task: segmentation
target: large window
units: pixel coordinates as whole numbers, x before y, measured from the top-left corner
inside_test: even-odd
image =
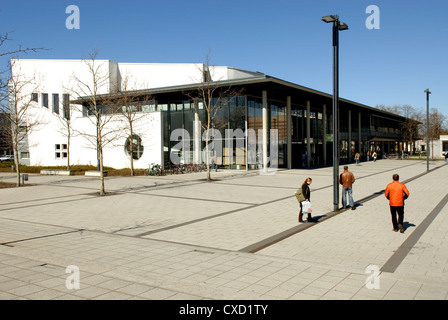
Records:
[[[48,93],[43,93],[42,96],[42,106],[48,108],[49,108],[49,106]]]
[[[57,114],[59,114],[59,94],[54,94],[52,95],[53,99],[53,112]]]
[[[65,119],[70,120],[70,113],[69,94],[63,94],[63,114]]]

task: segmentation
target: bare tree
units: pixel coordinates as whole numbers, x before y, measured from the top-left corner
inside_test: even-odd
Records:
[[[154,103],[153,102],[150,94],[138,95],[138,99],[134,96],[129,94],[128,91],[135,89],[137,84],[131,84],[131,78],[128,73],[122,80],[121,85],[121,90],[115,95],[117,98],[114,102],[124,124],[124,134],[131,140],[126,142],[126,147],[130,157],[130,162],[131,176],[134,176],[134,160],[139,150],[135,150],[137,143],[133,140],[137,140],[136,131],[136,124],[141,120],[147,117],[147,113],[142,109]]]
[[[391,106],[383,105],[377,105],[376,108],[381,110],[396,114],[401,114],[401,107],[398,105]]]
[[[83,61],[88,71],[90,79],[81,78],[75,74],[72,76],[73,84],[72,91],[74,96],[83,97],[78,101],[74,101],[74,103],[83,102],[82,111],[95,127],[95,133],[83,131],[77,131],[78,134],[86,138],[93,148],[97,150],[98,169],[100,173],[100,195],[105,195],[104,170],[104,148],[120,136],[122,130],[113,124],[116,120],[115,116],[119,111],[117,106],[110,102],[106,95],[101,95],[107,91],[115,91],[117,88],[109,88],[109,76],[105,69],[103,64],[97,60],[98,53],[96,50],[89,54],[89,58]]]
[[[409,105],[396,105],[392,106],[378,105],[377,108],[386,111],[404,116],[407,120],[403,123],[402,130],[408,141],[412,142],[419,136],[426,136],[427,130],[426,112],[416,109]],[[431,148],[427,145],[427,152],[431,152],[434,161],[434,152],[430,151],[433,147],[433,142],[440,139],[440,135],[445,133],[446,131],[445,127],[446,117],[435,108],[431,108],[429,115],[429,138],[431,142]]]
[[[16,59],[11,59],[8,70],[9,75],[7,88],[3,90],[1,107],[6,118],[5,124],[10,126],[8,131],[5,127],[5,133],[10,134],[10,138],[14,152],[14,159],[17,176],[17,186],[21,186],[20,179],[20,167],[19,152],[26,151],[29,143],[28,138],[31,132],[44,123],[44,120],[35,113],[33,109],[37,106],[32,94],[39,92],[39,82],[35,75],[28,77],[24,75],[20,67],[20,63]]]
[[[73,111],[75,110],[75,106],[70,103],[70,94],[66,93],[67,94],[63,94],[63,108],[62,113],[56,114],[57,118],[61,124],[62,128],[58,131],[62,134],[61,135],[65,137],[67,142],[67,170],[70,170],[70,153],[71,139],[77,135],[75,129],[74,131],[73,123],[75,119],[73,116]]]
[[[418,137],[421,126],[422,112],[410,105],[396,105],[392,106],[380,105],[375,106],[381,110],[396,114],[405,117],[405,121],[402,124],[402,132],[407,142],[411,145],[413,145],[415,141]],[[412,148],[412,153],[414,148]]]
[[[207,181],[211,181],[210,165],[210,159],[209,146],[212,141],[211,138],[211,129],[221,129],[223,124],[216,120],[216,115],[221,108],[229,104],[230,98],[235,97],[241,94],[242,90],[237,90],[229,86],[224,86],[220,80],[214,80],[213,68],[210,64],[210,52],[206,55],[206,59],[205,63],[199,71],[202,75],[202,82],[198,85],[197,89],[188,92],[184,92],[188,97],[194,101],[202,101],[205,113],[205,122],[201,124],[201,128],[205,133],[205,159],[207,170]],[[195,119],[199,121],[199,111],[197,107],[194,108],[195,115]]]
[[[446,117],[442,114],[436,108],[432,108],[430,113],[429,116],[430,127],[429,132],[429,137],[431,141],[431,148],[432,160],[434,160],[434,149],[433,145],[435,140],[439,140],[441,135],[443,131],[443,125],[446,119]]]
[[[15,116],[10,114],[10,110],[9,101],[10,98],[8,90],[8,85],[12,82],[10,81],[11,75],[11,63],[9,63],[7,67],[0,69],[0,113],[2,118],[0,122],[0,133],[2,136],[1,138],[6,147],[14,150],[13,145],[12,137],[13,137],[12,129],[14,126],[10,121],[11,118],[15,118]],[[37,52],[41,50],[47,50],[42,48],[23,47],[19,45],[16,49],[8,50],[1,50],[7,45],[8,41],[12,40],[10,37],[10,32],[5,32],[7,33],[0,34],[0,57],[12,56],[22,53]],[[17,164],[15,168],[18,168]]]
[[[416,139],[418,135],[418,124],[421,113],[412,106],[408,105],[404,105],[400,107],[401,113],[406,119],[402,126],[402,131],[406,140],[412,147]],[[413,154],[414,149],[413,146],[410,154]]]

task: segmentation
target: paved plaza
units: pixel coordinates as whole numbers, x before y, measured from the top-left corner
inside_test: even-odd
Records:
[[[30,175],[26,187],[0,189],[0,300],[28,299],[51,300],[91,299],[212,300],[268,300],[335,299],[352,300],[427,299],[448,300],[448,219],[447,192],[448,168],[443,161],[431,162],[429,173],[425,161],[399,160],[381,160],[348,166],[357,179],[352,190],[357,210],[343,210],[333,214],[332,167],[304,170],[279,170],[275,175],[261,175],[257,172],[219,170],[212,173],[213,182],[205,182],[205,173],[198,173],[157,177],[106,177],[107,196],[99,197],[99,179],[95,177]],[[405,233],[393,232],[387,200],[382,193],[396,172],[411,192],[405,207]],[[319,223],[297,223],[298,204],[293,194],[307,177],[312,177],[311,196],[314,217],[319,219]],[[14,174],[0,173],[0,180],[14,182]]]

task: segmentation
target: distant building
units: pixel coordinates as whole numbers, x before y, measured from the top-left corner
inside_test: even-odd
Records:
[[[9,125],[7,121],[8,118],[6,117],[5,113],[0,113],[0,155],[12,155],[13,153],[12,149],[11,136],[9,130]]]
[[[440,139],[432,141],[430,139],[429,144],[430,155],[431,159],[434,155],[434,158],[440,158],[444,157],[446,152],[448,152],[448,135],[440,135]],[[426,145],[426,139],[424,139],[416,141],[416,145],[417,151],[418,153],[420,151],[425,153],[425,155],[428,149]]]
[[[109,60],[97,60],[96,64],[107,80],[98,92],[102,97],[111,99],[126,88],[124,94],[139,102],[138,113],[143,115],[136,123],[134,136],[123,134],[106,148],[104,156],[105,166],[120,168],[129,167],[131,155],[136,168],[147,168],[150,163],[169,164],[173,153],[179,154],[178,141],[171,136],[175,129],[184,129],[187,134],[186,140],[190,146],[194,145],[197,134],[193,126],[194,110],[198,109],[201,122],[206,120],[202,101],[193,101],[185,93],[197,90],[205,77],[210,77],[221,90],[231,87],[242,93],[230,100],[216,115],[214,123],[222,134],[222,150],[213,150],[221,167],[241,169],[253,169],[264,165],[267,157],[274,154],[269,137],[269,129],[276,129],[278,136],[276,159],[279,167],[292,168],[332,165],[332,95],[318,91],[260,73],[229,67],[212,67],[208,73],[202,64],[117,63]],[[28,77],[35,76],[41,83],[37,91],[27,93],[34,102],[32,116],[42,118],[42,125],[29,134],[27,145],[20,150],[20,161],[25,164],[49,166],[66,165],[68,146],[62,125],[58,118],[67,118],[67,110],[72,107],[70,101],[79,104],[70,115],[72,127],[85,134],[72,137],[70,144],[70,164],[97,164],[96,146],[86,138],[86,134],[95,135],[95,128],[89,120],[89,95],[85,93],[72,94],[76,84],[72,75],[89,84],[92,78],[83,60],[47,60],[19,59],[15,61],[16,72]],[[366,159],[368,152],[375,150],[380,160],[382,154],[407,150],[408,146],[401,131],[406,118],[345,99],[340,99],[340,163],[351,163],[356,152],[361,153],[361,159]],[[247,134],[252,129],[261,145],[257,145],[256,163],[248,160],[249,135],[227,138],[225,129],[234,130],[240,129]],[[182,152],[182,162],[191,163],[194,159],[193,152]],[[268,135],[262,139],[260,129],[267,129]],[[130,142],[135,146],[132,156],[129,152]],[[149,101],[141,101],[150,97]]]

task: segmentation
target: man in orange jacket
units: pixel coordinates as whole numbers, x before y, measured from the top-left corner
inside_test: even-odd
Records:
[[[409,192],[407,188],[404,184],[399,182],[399,175],[394,173],[393,178],[393,182],[388,184],[386,188],[385,195],[387,199],[389,199],[390,210],[392,218],[393,227],[393,231],[397,232],[399,228],[402,234],[404,231],[403,225],[404,213],[404,200],[409,196]],[[397,213],[398,215],[398,222],[397,219]]]

